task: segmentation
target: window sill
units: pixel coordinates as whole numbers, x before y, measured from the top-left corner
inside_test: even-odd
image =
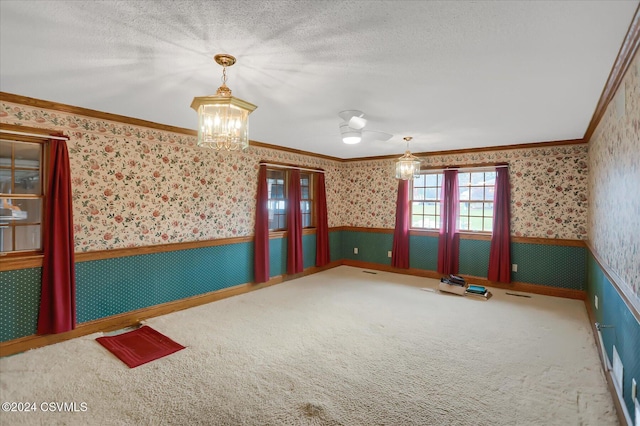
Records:
[[[19,256],[15,255],[6,255],[0,256],[0,272],[5,271],[30,268],[42,267],[43,259],[43,254],[33,254],[31,255],[23,255]]]

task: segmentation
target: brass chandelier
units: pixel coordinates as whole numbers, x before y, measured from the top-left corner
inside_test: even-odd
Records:
[[[408,180],[413,179],[419,175],[420,171],[420,165],[421,163],[419,159],[411,154],[409,150],[409,143],[412,139],[412,137],[403,137],[407,144],[407,149],[404,155],[396,161],[396,173],[395,178],[403,180]]]
[[[227,54],[217,54],[214,58],[217,63],[223,67],[222,85],[218,88],[215,96],[194,97],[191,107],[198,113],[199,122],[198,129],[198,146],[220,150],[232,151],[245,150],[249,147],[248,128],[248,117],[258,106],[232,96],[232,92],[226,85],[226,68],[235,64],[236,58]]]

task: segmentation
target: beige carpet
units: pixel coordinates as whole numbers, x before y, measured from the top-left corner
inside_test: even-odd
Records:
[[[370,274],[358,269],[345,266],[225,300],[149,320],[145,323],[188,348],[131,370],[94,340],[97,334],[0,359],[0,401],[29,402],[76,402],[78,412],[0,413],[0,425],[40,424],[91,425],[545,425],[618,425],[613,404],[607,388],[583,302],[537,295],[527,298],[508,296],[501,290],[493,289],[494,297],[487,302],[420,289],[438,287],[435,280],[385,273]]]

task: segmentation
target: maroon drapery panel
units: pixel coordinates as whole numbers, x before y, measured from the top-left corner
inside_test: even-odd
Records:
[[[409,180],[404,180],[398,179],[398,190],[396,208],[396,218],[393,242],[392,261],[392,267],[408,269],[409,267]]]
[[[268,197],[267,174],[267,167],[264,165],[260,165],[258,173],[258,180],[256,200],[256,212],[254,238],[254,281],[257,283],[267,282],[270,276],[269,263],[269,235],[268,212]]]
[[[50,153],[47,190],[44,211],[43,263],[40,306],[37,327],[37,334],[50,334],[66,332],[75,328],[76,320],[75,273],[71,173],[66,141],[51,139],[49,143]]]
[[[458,227],[459,203],[458,170],[445,170],[441,196],[441,224],[439,233],[438,252],[438,272],[444,274],[457,274],[459,266],[459,238]]]
[[[325,177],[324,173],[316,173],[317,180],[315,197],[316,211],[316,266],[320,267],[330,263],[330,250],[328,230],[328,223],[326,197],[325,181]]]
[[[300,205],[301,199],[300,172],[298,169],[292,169],[289,178],[288,186],[287,227],[288,234],[287,243],[288,252],[287,257],[287,270],[288,274],[293,274],[303,272],[302,228],[302,218]]]
[[[488,280],[506,283],[511,281],[510,239],[510,191],[509,172],[508,167],[500,167],[496,169],[496,179],[494,195],[494,206],[493,229],[490,248],[488,276]]]

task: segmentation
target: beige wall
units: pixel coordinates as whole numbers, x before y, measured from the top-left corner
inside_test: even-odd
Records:
[[[588,156],[590,173],[588,182],[591,201],[588,211],[588,234],[593,246],[598,254],[612,271],[618,275],[619,281],[631,295],[636,305],[640,310],[640,55],[636,54],[635,58],[628,71],[614,99],[609,105],[590,142]]]

